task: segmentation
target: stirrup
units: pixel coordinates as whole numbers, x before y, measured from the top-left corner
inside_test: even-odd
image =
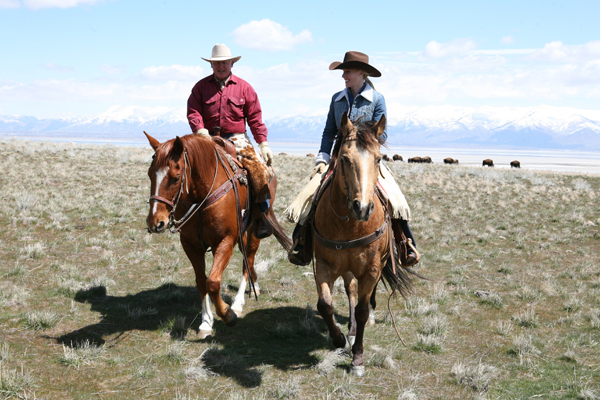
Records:
[[[416,249],[412,243],[412,239],[408,238],[407,239],[407,245],[410,250],[414,253],[414,255],[410,254],[407,254],[406,265],[401,265],[406,268],[411,267],[415,265],[420,262],[420,258],[421,258],[420,254],[417,249]]]

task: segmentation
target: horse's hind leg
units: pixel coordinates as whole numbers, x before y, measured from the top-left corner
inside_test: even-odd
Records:
[[[251,232],[247,232],[244,237],[249,270],[250,270],[250,275],[254,284],[254,288],[257,296],[260,295],[260,289],[257,280],[257,275],[254,268],[255,256],[259,246],[260,242]],[[245,304],[245,292],[248,282],[248,272],[242,263],[242,270],[243,272],[239,288],[231,308],[235,312],[238,317],[242,315],[243,307]],[[254,295],[250,292],[250,296]],[[250,291],[252,291],[251,287]]]
[[[335,280],[330,275],[326,265],[325,267],[320,261],[317,261],[315,278],[318,292],[319,299],[317,304],[317,308],[320,314],[327,326],[334,345],[337,348],[342,348],[346,346],[346,339],[335,322],[334,317],[334,312],[331,293],[331,288]]]
[[[343,275],[344,282],[346,294],[348,298],[349,306],[349,311],[348,338],[350,345],[354,344],[356,333],[356,329],[355,308],[357,303],[358,287],[357,281],[354,277],[353,274],[349,272]]]
[[[369,303],[370,303],[369,312],[369,317],[368,321],[369,325],[375,325],[376,322],[375,317],[375,313],[374,311],[376,307],[376,299],[377,283],[376,283],[371,295]]]

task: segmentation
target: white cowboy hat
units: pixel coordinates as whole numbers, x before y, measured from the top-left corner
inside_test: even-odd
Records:
[[[233,60],[234,63],[238,61],[242,56],[233,57],[229,48],[224,44],[217,44],[212,48],[212,55],[209,59],[201,57],[204,60],[209,62],[216,61],[222,61]]]

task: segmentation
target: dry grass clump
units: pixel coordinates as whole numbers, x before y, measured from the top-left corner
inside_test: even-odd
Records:
[[[327,352],[319,363],[316,364],[314,368],[321,375],[328,375],[333,372],[337,365],[346,360],[349,356],[348,352],[344,349],[334,349],[334,350]]]
[[[19,369],[9,369],[0,363],[0,395],[7,399],[12,398],[30,398],[31,395],[36,386],[36,379],[28,373],[24,372],[23,368]]]
[[[412,209],[411,226],[423,258],[415,270],[430,280],[416,280],[414,294],[404,301],[390,301],[397,327],[408,347],[401,346],[390,320],[384,286],[378,286],[375,324],[365,327],[365,377],[356,378],[348,374],[350,355],[334,351],[324,322],[315,309],[317,298],[312,268],[292,266],[274,238],[263,239],[255,261],[261,292],[258,300],[248,299],[236,327],[227,327],[216,315],[212,341],[199,340],[195,333],[200,324],[201,303],[191,266],[176,234],[150,235],[144,230],[150,184],[146,174],[152,149],[17,141],[4,141],[0,149],[0,166],[5,184],[0,192],[0,221],[5,229],[0,239],[0,360],[3,378],[1,397],[59,399],[92,397],[179,399],[210,398],[246,399],[279,398],[487,398],[593,398],[598,396],[600,355],[600,209],[596,206],[600,189],[600,176],[474,167],[388,163]],[[280,156],[274,161],[279,184],[274,209],[279,216],[308,180],[315,158]],[[241,255],[236,249],[220,283],[225,301],[231,302],[241,280]],[[348,303],[341,280],[333,288],[334,315],[345,335],[348,328]],[[206,272],[212,269],[212,256],[208,254]],[[289,233],[294,227],[279,217]]]
[[[37,330],[44,330],[52,328],[57,324],[60,319],[59,315],[51,311],[42,310],[40,311],[35,311],[27,312],[24,316],[22,320],[26,327],[30,329]]]
[[[73,347],[63,345],[63,354],[59,360],[60,364],[69,367],[74,367],[78,368],[85,365],[90,365],[102,357],[105,351],[104,346],[98,345],[87,340],[80,343],[76,343]]]
[[[497,376],[499,372],[496,367],[479,362],[477,365],[467,366],[459,362],[452,365],[451,373],[457,383],[464,386],[468,387],[477,392],[487,392],[489,389],[492,382]]]

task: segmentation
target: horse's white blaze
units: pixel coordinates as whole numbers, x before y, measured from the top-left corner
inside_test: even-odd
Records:
[[[241,315],[243,308],[245,304],[245,291],[247,286],[247,282],[243,275],[242,276],[238,291],[236,295],[233,303],[231,307],[236,313],[239,317]]]
[[[364,148],[360,148],[358,152],[361,156],[362,160],[359,170],[359,181],[362,184],[360,197],[360,202],[365,205],[369,202],[368,195],[369,188],[368,181],[368,172],[367,163],[369,162],[370,154],[368,150]]]
[[[202,303],[202,322],[199,328],[200,331],[212,331],[213,321],[214,323],[214,317],[212,313],[210,305],[211,301],[210,297],[207,293]]]
[[[156,172],[155,183],[155,191],[154,196],[158,196],[159,195],[160,187],[163,181],[167,175],[169,171],[169,167],[163,167]],[[156,212],[158,202],[154,201],[152,208],[152,214],[155,214]]]

